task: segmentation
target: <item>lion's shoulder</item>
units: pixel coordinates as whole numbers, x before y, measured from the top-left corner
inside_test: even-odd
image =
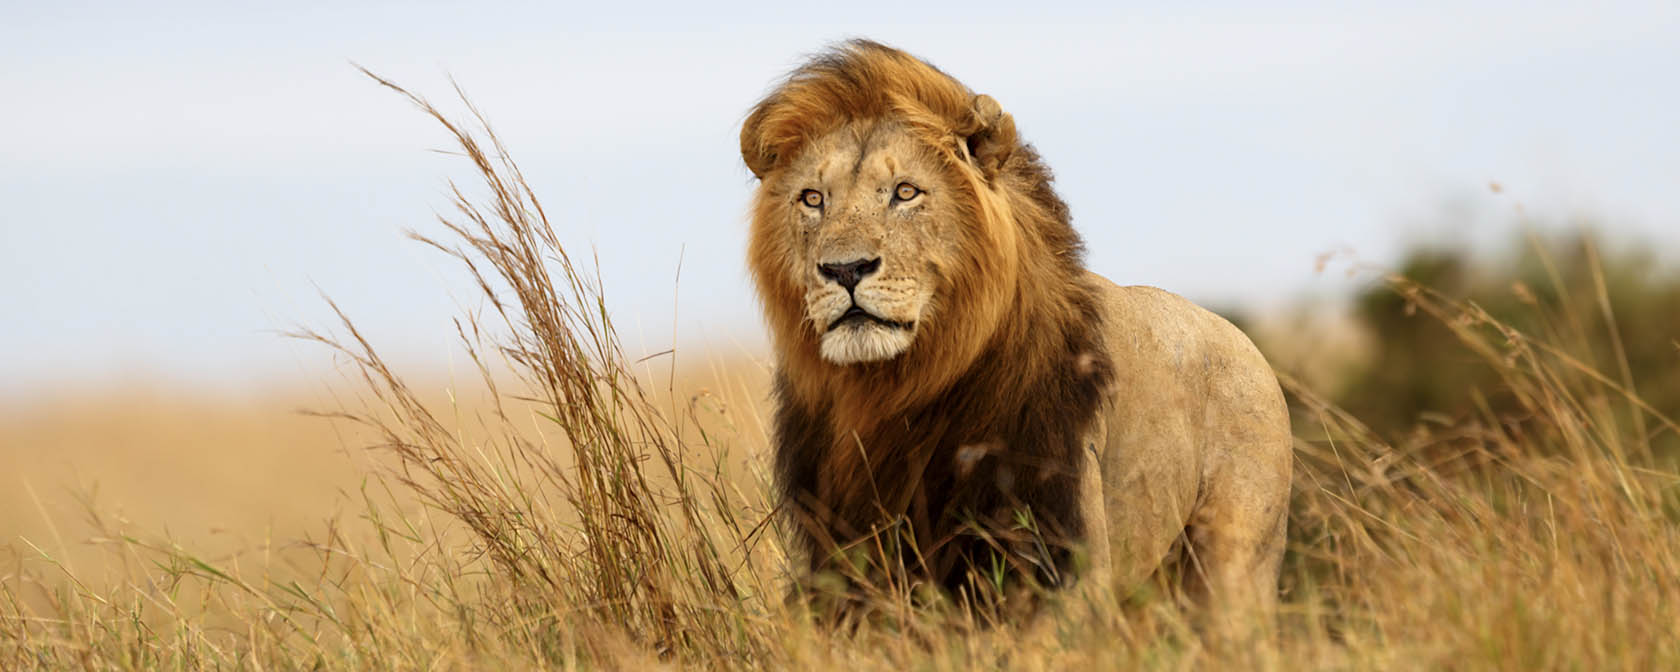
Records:
[[[1216,376],[1227,383],[1258,387],[1262,393],[1276,389],[1276,380],[1262,354],[1245,333],[1226,319],[1177,294],[1152,286],[1121,286],[1091,272],[1085,278],[1094,288],[1101,314],[1103,335],[1120,378],[1137,383],[1160,383],[1203,381]]]

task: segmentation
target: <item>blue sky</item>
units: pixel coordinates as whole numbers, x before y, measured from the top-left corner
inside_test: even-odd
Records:
[[[740,8],[678,6],[395,3],[46,4],[0,10],[0,124],[0,323],[0,393],[25,394],[41,385],[158,375],[227,385],[321,370],[327,354],[277,337],[274,330],[330,323],[316,287],[334,296],[397,359],[421,367],[448,357],[455,309],[477,305],[462,275],[443,258],[401,238],[405,228],[437,233],[433,212],[446,210],[445,179],[466,177],[459,161],[427,150],[446,146],[441,129],[352,69],[355,61],[457,110],[447,78],[452,75],[487,114],[521,163],[568,244],[597,248],[611,299],[632,351],[661,351],[675,339],[691,351],[755,349],[763,337],[743,262],[745,206],[753,183],[737,156],[737,128],[748,107],[804,55],[836,40],[862,35],[912,50],[1001,102],[1057,171],[1059,188],[1087,239],[1092,268],[1120,282],[1159,285],[1211,305],[1264,308],[1301,294],[1335,296],[1353,285],[1339,274],[1314,274],[1316,255],[1343,247],[1380,264],[1414,241],[1485,242],[1508,236],[1517,204],[1543,221],[1592,216],[1622,238],[1680,250],[1680,3],[1306,3],[1258,7],[1248,3],[963,3],[958,10],[918,2]]]

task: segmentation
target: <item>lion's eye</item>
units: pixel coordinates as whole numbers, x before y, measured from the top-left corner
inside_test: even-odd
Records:
[[[823,196],[819,191],[808,189],[802,192],[800,199],[803,204],[809,207],[818,208],[823,205]]]
[[[895,196],[898,201],[907,201],[912,199],[923,192],[915,186],[907,182],[897,184],[895,191]]]

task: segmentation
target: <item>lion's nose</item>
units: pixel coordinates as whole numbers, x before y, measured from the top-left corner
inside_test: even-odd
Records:
[[[853,290],[862,279],[878,270],[880,266],[880,258],[864,260],[857,260],[841,263],[829,263],[819,264],[818,269],[822,276],[839,284],[849,291]]]

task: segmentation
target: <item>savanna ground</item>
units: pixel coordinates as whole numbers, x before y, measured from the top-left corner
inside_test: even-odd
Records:
[[[468,374],[445,379],[393,372],[347,318],[332,331],[297,333],[339,364],[343,378],[308,387],[230,398],[143,387],[15,402],[0,413],[0,643],[0,668],[512,669],[527,668],[1089,669],[1094,668],[1674,669],[1680,665],[1680,430],[1680,276],[1647,257],[1602,251],[1593,237],[1524,239],[1501,259],[1422,249],[1393,271],[1354,267],[1368,282],[1345,315],[1327,320],[1319,307],[1245,322],[1280,371],[1294,411],[1297,458],[1290,536],[1276,626],[1239,642],[1209,637],[1177,594],[1147,586],[1131,596],[1072,594],[1046,601],[1032,628],[998,625],[993,609],[958,609],[908,597],[902,586],[877,586],[871,597],[882,616],[859,628],[828,628],[784,600],[791,565],[766,492],[766,361],[678,354],[631,362],[619,347],[598,282],[556,243],[536,199],[494,138],[437,114],[485,180],[461,191],[449,238],[429,241],[482,283],[486,308],[453,324],[472,356]]]

